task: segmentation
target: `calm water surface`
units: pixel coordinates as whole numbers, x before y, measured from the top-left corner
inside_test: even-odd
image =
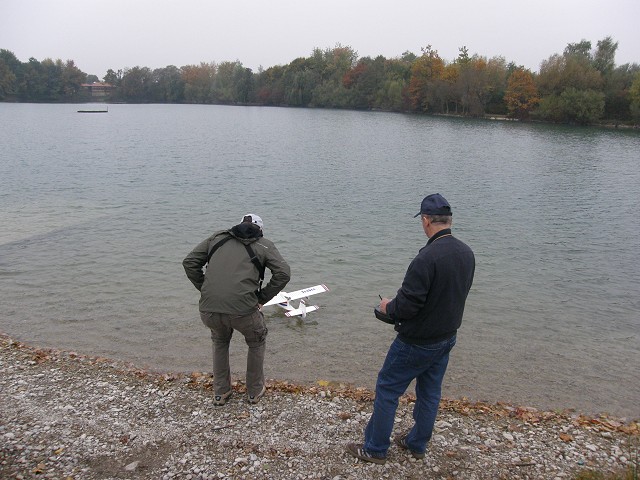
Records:
[[[393,297],[410,261],[427,240],[414,216],[424,195],[439,191],[454,208],[454,233],[474,249],[477,259],[476,277],[445,383],[445,396],[518,403],[546,408],[567,408],[640,417],[640,166],[640,134],[632,132],[344,111],[206,106],[110,105],[108,114],[77,114],[78,105],[0,105],[0,329],[18,339],[38,345],[119,358],[159,370],[210,371],[210,341],[197,313],[198,294],[185,277],[181,262],[189,250],[213,231],[233,226],[246,211],[263,216],[266,236],[274,241],[292,268],[291,290],[326,282],[332,292],[312,298],[322,307],[302,323],[268,309],[267,377],[309,382],[325,379],[372,387],[394,333],[392,328],[374,319],[372,312],[379,294]],[[233,373],[243,376],[246,348],[241,338],[233,338],[232,357]]]

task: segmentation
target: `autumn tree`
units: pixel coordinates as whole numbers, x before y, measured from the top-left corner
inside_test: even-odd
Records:
[[[517,118],[523,120],[528,119],[531,111],[538,104],[540,100],[536,86],[531,72],[523,67],[518,67],[509,76],[506,90],[504,98],[510,117]]]
[[[422,49],[422,55],[415,60],[411,69],[411,77],[409,85],[409,93],[413,109],[418,111],[429,112],[438,112],[442,110],[442,106],[446,99],[443,87],[443,76],[445,64],[437,51],[433,49],[429,45]]]

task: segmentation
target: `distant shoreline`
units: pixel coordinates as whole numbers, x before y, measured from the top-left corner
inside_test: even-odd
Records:
[[[477,120],[484,120],[539,124],[550,125],[556,125],[576,127],[591,127],[611,129],[633,130],[640,131],[640,125],[635,123],[630,123],[616,122],[612,120],[606,120],[586,125],[580,125],[572,123],[562,123],[537,120],[528,120],[524,121],[517,118],[513,118],[503,114],[493,114],[487,113],[481,116],[466,115],[453,113],[422,113],[407,111],[400,111],[380,109],[379,108],[369,109],[338,108],[284,105],[267,105],[256,103],[177,103],[173,102],[169,103],[157,103],[153,102],[135,103],[118,101],[110,102],[106,101],[84,102],[26,102],[3,100],[0,103],[18,104],[69,105],[94,105],[98,104],[109,105],[191,105],[214,106],[243,107],[286,108],[321,110],[339,110],[350,111],[396,113],[410,115],[418,115],[430,117],[444,117]],[[98,113],[94,110],[78,110],[78,113]],[[99,113],[103,113],[109,110],[100,110]]]

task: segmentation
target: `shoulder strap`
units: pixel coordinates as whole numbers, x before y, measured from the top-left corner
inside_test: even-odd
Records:
[[[211,257],[219,247],[220,247],[225,243],[233,237],[229,235],[218,242],[212,247],[207,256],[207,262],[205,263],[209,263]]]
[[[261,289],[262,283],[264,278],[265,268],[260,262],[250,245],[244,244],[243,243],[251,261],[257,268],[259,272],[259,284],[258,291],[262,290]],[[216,250],[233,237],[229,235],[218,242],[212,247],[207,256],[207,265],[212,257]]]
[[[260,262],[250,245],[244,244],[246,250],[252,262],[258,269],[260,275],[259,280],[259,284],[258,291],[262,290],[261,289],[262,283],[264,278],[265,268]]]

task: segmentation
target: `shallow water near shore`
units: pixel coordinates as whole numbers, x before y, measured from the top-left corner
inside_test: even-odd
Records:
[[[322,307],[303,322],[287,319],[274,308],[264,309],[269,329],[266,376],[300,382],[331,380],[372,387],[394,332],[372,315],[378,295],[393,296],[411,259],[426,240],[414,215],[424,194],[440,192],[454,208],[454,234],[474,248],[477,262],[476,276],[445,382],[445,396],[518,403],[546,408],[575,408],[590,413],[604,412],[638,418],[640,385],[636,367],[640,364],[640,167],[640,134],[629,132],[365,112],[212,106],[112,105],[106,115],[78,115],[78,105],[0,104],[0,304],[0,329],[19,340],[96,355],[116,357],[158,370],[210,370],[210,341],[197,313],[198,294],[185,277],[180,261],[193,247],[213,231],[233,226],[245,212],[256,212],[265,220],[265,235],[274,241],[292,268],[291,290],[325,282],[332,291],[310,298]],[[242,377],[246,348],[239,336],[232,341],[232,370]]]

